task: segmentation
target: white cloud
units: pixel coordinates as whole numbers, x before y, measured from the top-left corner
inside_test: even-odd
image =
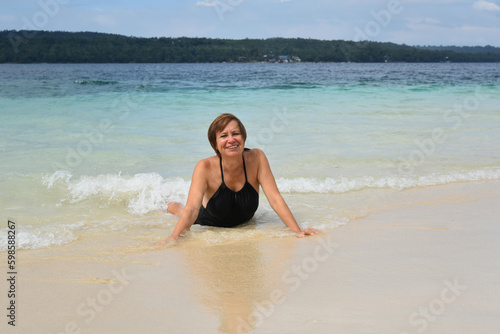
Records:
[[[110,16],[103,15],[99,15],[91,19],[99,25],[105,27],[112,27],[116,26],[117,23],[114,17]]]
[[[482,27],[474,26],[470,26],[466,25],[459,28],[464,31],[478,31],[482,29]]]
[[[458,25],[454,26],[446,24],[435,25],[423,24],[407,24],[407,30],[398,30],[391,33],[391,41],[396,43],[412,45],[456,45],[460,46],[489,45],[497,46],[498,37],[500,34],[500,28],[496,27],[487,27],[473,24],[467,25]]]
[[[474,9],[482,11],[500,11],[500,6],[494,3],[485,1],[475,1],[473,5]]]
[[[180,1],[146,0],[140,2],[131,0],[111,1],[88,0],[84,1],[68,1],[60,6],[60,13],[50,18],[50,22],[44,29],[71,31],[97,31],[142,37],[177,36],[223,38],[244,38],[293,37],[356,40],[356,29],[364,30],[378,23],[381,31],[373,40],[419,45],[435,44],[480,45],[499,45],[500,28],[499,24],[500,0],[399,0],[404,11],[392,16],[386,27],[379,24],[383,17],[376,18],[373,14],[388,10],[389,1],[361,0],[344,1],[320,0],[297,1],[293,0],[206,0]],[[30,20],[44,8],[39,5],[53,0],[0,0],[0,29],[23,29],[23,16]],[[221,21],[214,10],[222,6],[225,20]]]
[[[432,18],[408,18],[406,19],[408,23],[413,25],[418,24],[425,24],[436,25],[440,23],[440,21],[436,19]]]
[[[17,18],[15,16],[11,15],[0,15],[0,22],[5,23],[13,23],[17,21]]]
[[[215,1],[211,1],[206,0],[202,1],[198,1],[196,4],[196,6],[200,6],[213,7],[217,4],[216,3]]]

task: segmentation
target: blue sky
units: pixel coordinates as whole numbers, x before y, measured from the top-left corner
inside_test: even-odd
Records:
[[[95,31],[141,37],[202,37],[240,39],[247,38],[296,37],[330,40],[336,39],[351,40],[369,40],[414,45],[492,45],[500,47],[500,0],[349,0],[345,1],[323,0],[138,0],[87,0],[0,0],[0,30],[9,29],[61,30],[68,31]]]

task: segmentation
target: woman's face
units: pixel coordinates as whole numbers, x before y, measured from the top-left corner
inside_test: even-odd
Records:
[[[218,151],[220,152],[221,156],[228,156],[226,157],[241,155],[244,149],[245,142],[241,134],[240,129],[237,122],[233,120],[234,121],[229,122],[227,126],[221,131],[216,133]]]

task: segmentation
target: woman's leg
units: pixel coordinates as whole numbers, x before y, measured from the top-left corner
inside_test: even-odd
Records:
[[[184,205],[180,204],[182,203],[175,202],[171,202],[167,204],[167,212],[171,214],[175,215],[180,218],[181,215],[184,208]]]

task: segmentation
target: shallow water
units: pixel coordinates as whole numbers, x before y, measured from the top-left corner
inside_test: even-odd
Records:
[[[185,201],[193,168],[197,161],[213,154],[206,138],[207,125],[220,113],[231,112],[240,117],[248,131],[247,147],[258,147],[266,152],[280,187],[300,224],[326,229],[335,228],[365,214],[373,191],[380,193],[458,182],[500,179],[500,66],[496,64],[112,64],[38,65],[0,65],[0,115],[2,163],[0,167],[0,205],[3,221],[12,220],[19,226],[18,246],[23,249],[44,248],[68,243],[84,236],[98,236],[104,233],[138,233],[151,238],[159,234],[167,235],[175,223],[174,217],[164,214],[165,203],[172,200]],[[274,237],[290,235],[261,194],[261,206],[252,222],[234,231],[196,227],[190,235],[212,243],[264,235]],[[6,250],[6,232],[0,234],[0,250]]]

